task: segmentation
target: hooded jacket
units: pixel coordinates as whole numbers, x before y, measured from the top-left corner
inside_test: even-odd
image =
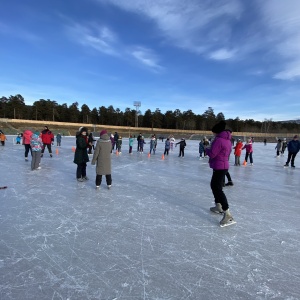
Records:
[[[102,135],[101,135],[96,144],[95,150],[94,151],[93,158],[91,164],[95,165],[97,161],[96,171],[96,175],[107,175],[111,174],[111,153],[112,147],[111,143],[110,138],[108,134],[104,134]]]
[[[241,155],[243,144],[241,141],[238,141],[235,147],[232,148],[235,149],[234,154],[236,156],[241,156]]]
[[[89,159],[87,151],[88,142],[88,138],[87,136],[83,136],[82,133],[84,131],[88,132],[87,131],[85,128],[81,128],[79,132],[76,135],[76,148],[74,156],[74,163],[77,164],[85,163],[89,161]]]
[[[229,161],[228,159],[231,152],[231,135],[230,131],[225,130],[216,135],[216,136],[212,143],[210,148],[206,148],[206,152],[210,159],[209,160],[210,168],[214,169],[215,170],[228,170],[229,168]]]
[[[43,146],[42,140],[39,136],[38,134],[34,133],[33,133],[31,137],[30,146],[31,144],[32,151],[38,152],[36,151],[41,151]]]
[[[48,129],[43,130],[42,133],[41,137],[44,144],[51,144],[54,140],[54,136],[52,132],[47,128]]]
[[[23,144],[30,144],[30,140],[33,133],[31,133],[33,132],[29,130],[25,130],[23,133]]]

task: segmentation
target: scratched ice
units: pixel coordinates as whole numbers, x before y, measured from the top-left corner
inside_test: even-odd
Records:
[[[275,144],[254,143],[254,167],[233,167],[233,154],[230,160],[234,186],[225,188],[231,210],[238,224],[224,228],[218,226],[221,216],[210,214],[209,207],[214,203],[210,187],[211,172],[206,159],[198,160],[198,141],[188,141],[184,158],[178,158],[178,148],[174,148],[170,155],[162,159],[164,144],[159,140],[156,154],[148,157],[149,139],[142,154],[128,154],[128,140],[124,138],[122,155],[112,154],[113,169],[112,173],[113,183],[112,189],[108,191],[104,179],[100,190],[95,189],[95,167],[88,164],[87,173],[91,180],[79,184],[75,179],[76,166],[73,162],[74,137],[64,137],[61,146],[51,159],[47,151],[42,159],[40,171],[30,171],[30,161],[25,163],[23,145],[14,145],[10,136],[5,146],[0,148],[0,186],[8,185],[7,189],[0,190],[0,299],[209,299],[300,299],[300,281],[300,155],[296,159],[296,169],[283,168],[286,157],[275,158]]]

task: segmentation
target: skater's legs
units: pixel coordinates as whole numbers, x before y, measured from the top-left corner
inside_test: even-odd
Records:
[[[211,188],[215,199],[215,203],[221,203],[222,207],[222,209],[225,211],[229,208],[226,196],[223,191],[223,183],[225,176],[225,174],[229,171],[227,170],[213,170],[213,174],[211,180]]]
[[[106,181],[107,185],[111,185],[112,183],[112,179],[111,174],[107,174],[106,177]]]
[[[96,186],[100,186],[102,181],[102,175],[98,175],[97,173],[96,178]]]
[[[249,152],[250,163],[253,163],[252,151],[250,154]]]

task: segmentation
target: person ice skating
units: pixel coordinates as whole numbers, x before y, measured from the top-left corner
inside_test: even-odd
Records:
[[[118,137],[117,144],[116,148],[117,148],[118,153],[121,153],[122,152],[121,147],[122,149],[122,137],[120,134]]]
[[[88,154],[92,154],[92,149],[94,149],[94,142],[96,141],[93,136],[93,133],[91,132],[88,137]]]
[[[6,136],[3,131],[0,133],[0,137],[1,145],[4,146],[5,146],[5,141],[7,140]]]
[[[173,151],[173,147],[175,143],[175,139],[173,135],[171,135],[170,138],[170,150]]]
[[[20,144],[21,140],[21,136],[18,134],[16,138],[16,144]]]
[[[294,162],[295,160],[295,158],[300,149],[300,143],[298,139],[298,135],[295,135],[293,139],[294,140],[289,141],[288,146],[287,144],[288,152],[288,157],[287,161],[285,165],[285,167],[288,167],[290,162],[291,162],[291,167],[294,168],[295,168]]]
[[[285,137],[282,142],[282,147],[281,154],[283,157],[286,147],[287,149],[287,142]]]
[[[236,144],[237,145],[233,147],[234,151],[235,159],[235,166],[240,166],[240,158],[242,150],[243,144],[241,140],[239,138]]]
[[[156,139],[154,135],[152,135],[150,142],[150,151],[149,153],[151,154],[153,150],[153,154],[155,154],[156,148]]]
[[[267,139],[265,137],[264,142],[265,147],[267,144]]]
[[[207,155],[206,150],[205,152],[206,148],[208,148],[210,144],[208,139],[205,137],[203,138],[204,152],[204,157],[208,156]]]
[[[115,131],[114,138],[114,142],[115,148],[117,151],[117,143],[119,138],[119,134],[116,132]],[[114,151],[114,148],[113,149]]]
[[[277,144],[275,147],[276,153],[276,157],[278,158],[279,157],[282,150],[282,140],[280,139],[278,139]]]
[[[138,141],[139,145],[139,152],[142,153],[143,153],[143,148],[145,143],[146,145],[146,142],[144,140],[144,136],[141,136],[139,139],[139,143]]]
[[[140,132],[137,138],[137,152],[140,152],[140,139],[142,138],[142,134]]]
[[[205,151],[203,142],[204,141],[200,140],[199,145],[199,159],[204,158],[202,156]]]
[[[86,175],[86,170],[87,162],[89,162],[89,159],[87,151],[88,145],[88,131],[86,127],[80,127],[79,130],[76,135],[76,148],[74,156],[74,163],[77,164],[77,168],[76,175],[77,181],[82,182],[88,180],[88,178]]]
[[[61,145],[61,141],[62,137],[60,133],[59,132],[56,136],[57,147],[60,147]]]
[[[32,157],[31,166],[31,170],[38,170],[42,168],[39,166],[41,159],[41,152],[43,148],[43,145],[42,140],[40,137],[40,133],[39,131],[35,131],[32,135],[31,137],[30,144],[32,151]]]
[[[227,226],[235,223],[235,222],[229,210],[228,202],[226,196],[223,191],[223,182],[225,174],[228,172],[229,166],[229,160],[228,160],[231,150],[231,134],[229,130],[225,130],[226,125],[226,121],[221,121],[212,128],[212,132],[215,134],[215,138],[211,144],[211,147],[206,147],[206,152],[209,157],[209,162],[210,166],[213,170],[213,174],[211,180],[211,186],[212,192],[214,196],[215,202],[215,207],[211,207],[209,211],[220,214],[223,213],[223,217],[220,223],[221,227]]]
[[[51,158],[52,156],[52,152],[51,145],[54,141],[54,137],[53,133],[49,130],[48,126],[44,126],[44,130],[41,132],[41,136],[43,144],[44,145],[41,153],[41,157],[43,157],[43,153],[44,153],[46,146],[50,155]]]
[[[247,164],[248,156],[250,160],[250,164],[252,167],[253,163],[253,159],[252,152],[253,154],[252,140],[253,139],[249,138],[247,143],[243,146],[242,150],[245,149],[246,149],[245,160],[244,159],[244,164],[245,166]]]
[[[93,156],[93,158],[91,164],[94,165],[96,164],[96,188],[100,188],[100,187],[102,180],[102,176],[105,175],[106,177],[106,181],[108,189],[110,189],[112,184],[111,167],[111,142],[106,130],[102,130],[100,133],[100,138],[97,142]]]
[[[114,135],[112,134],[111,133],[110,138],[112,148],[111,149],[111,154],[114,148],[115,143],[114,139]]]
[[[31,130],[26,130],[23,132],[22,143],[24,145],[25,149],[25,161],[28,161],[28,156],[29,150],[32,156],[32,151],[31,149],[30,142],[32,134],[33,134]]]
[[[176,143],[176,148],[178,144],[180,145],[179,152],[178,158],[179,157],[184,157],[184,150],[186,146],[186,143],[184,138],[182,138],[180,142]]]
[[[129,140],[129,154],[132,154],[133,142],[134,144],[134,137],[133,139],[132,135],[130,135]]]
[[[168,137],[167,140],[165,142],[165,148],[164,155],[168,155],[169,154],[170,146],[171,142],[170,144],[170,140]]]

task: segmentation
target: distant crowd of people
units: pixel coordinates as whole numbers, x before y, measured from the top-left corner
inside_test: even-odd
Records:
[[[215,201],[215,206],[210,208],[211,212],[224,215],[219,225],[222,227],[234,224],[236,223],[229,209],[229,205],[226,196],[223,191],[223,187],[233,185],[229,170],[229,158],[233,149],[234,151],[235,160],[234,166],[241,166],[240,156],[245,148],[245,157],[242,164],[246,166],[249,158],[251,167],[253,164],[253,138],[249,138],[244,146],[242,140],[239,138],[234,146],[234,140],[231,134],[231,130],[226,129],[226,121],[221,121],[212,128],[214,139],[207,139],[205,136],[199,143],[199,159],[209,157],[209,165],[213,171],[211,179],[210,185]],[[100,132],[100,137],[97,141],[91,132],[89,135],[87,127],[80,127],[76,135],[76,147],[74,155],[74,163],[77,164],[76,175],[77,182],[83,182],[88,180],[86,172],[87,164],[90,160],[88,155],[93,155],[91,164],[96,166],[96,188],[99,189],[102,181],[102,176],[106,176],[106,183],[109,190],[112,185],[111,154],[115,149],[117,154],[122,154],[122,136],[117,132],[109,135],[106,129]],[[22,143],[25,148],[25,161],[28,161],[28,155],[30,151],[32,157],[31,164],[31,170],[37,170],[41,169],[40,162],[47,147],[50,157],[52,157],[52,147],[54,144],[54,134],[49,130],[48,126],[44,126],[43,131],[37,131],[26,130],[22,133],[18,134],[16,138],[16,144]],[[300,143],[298,139],[298,135],[295,135],[291,141],[287,142],[286,138],[282,139],[278,138],[275,148],[277,157],[284,155],[286,148],[288,152],[287,160],[284,166],[288,167],[291,162],[291,168],[295,168],[295,158],[300,149]],[[170,135],[165,141],[163,155],[169,155],[169,151],[175,146],[179,145],[179,157],[184,157],[184,150],[186,146],[186,142],[184,138],[176,143],[174,136]],[[136,138],[137,144],[137,152],[141,154],[144,150],[145,140],[141,132]],[[154,133],[150,139],[150,147],[148,155],[155,155],[157,147],[157,138]],[[129,135],[129,154],[133,154],[133,148],[135,136]],[[3,131],[0,129],[0,137],[1,145],[4,146],[7,139]],[[56,142],[57,148],[61,146],[62,135],[59,132],[56,136]],[[224,184],[227,176],[228,182]],[[263,144],[267,144],[266,138]],[[160,137],[163,143],[164,138]]]

